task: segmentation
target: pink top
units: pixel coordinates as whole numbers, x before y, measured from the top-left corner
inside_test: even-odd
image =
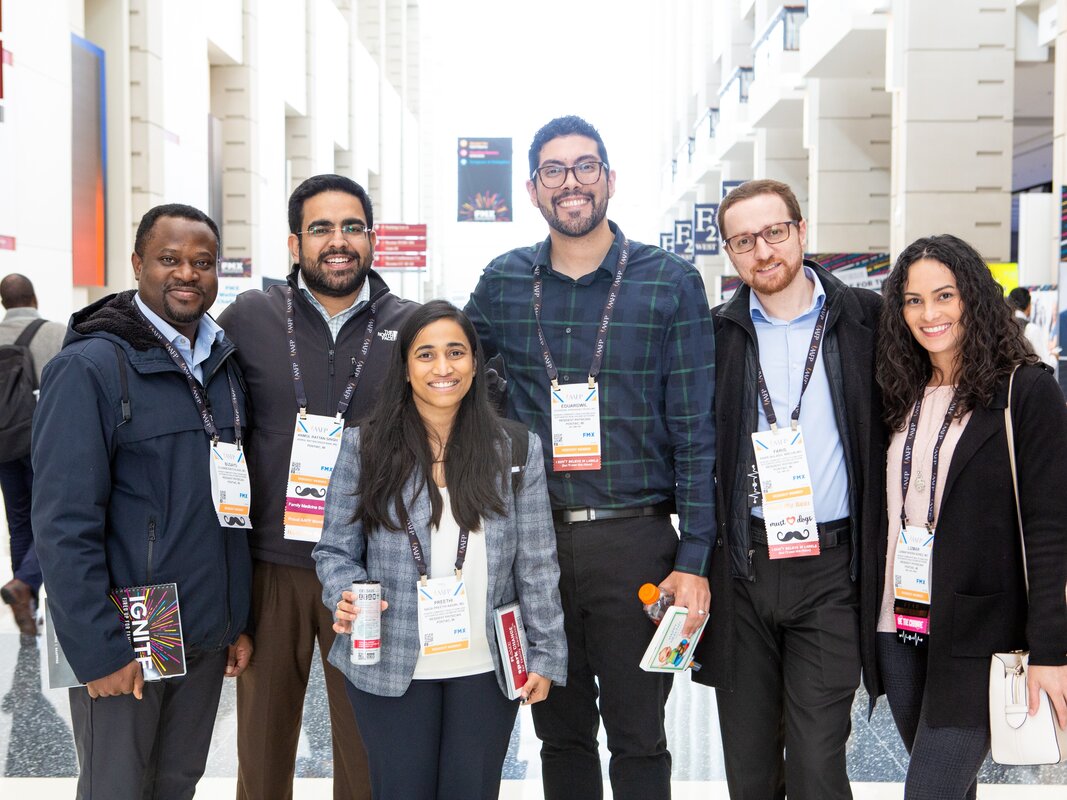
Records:
[[[905,510],[910,525],[925,525],[927,521],[933,448],[954,392],[954,385],[926,388],[915,440],[912,473]],[[877,632],[895,632],[893,584],[893,565],[900,525],[901,495],[901,465],[907,429],[894,432],[887,453],[886,487],[888,518],[886,571],[880,614],[877,627]],[[938,475],[935,498],[935,529],[942,501],[943,492],[955,448],[971,415],[969,411],[963,418],[952,421],[940,450]]]

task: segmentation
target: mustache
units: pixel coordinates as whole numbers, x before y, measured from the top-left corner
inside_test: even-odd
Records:
[[[340,255],[351,259],[357,267],[361,262],[361,258],[360,254],[346,248],[333,248],[320,254],[317,260],[320,265],[329,257]]]
[[[228,525],[238,525],[243,527],[247,524],[244,517],[232,516],[226,516],[225,519]]]
[[[559,203],[575,197],[582,197],[592,202],[594,201],[594,197],[592,193],[576,189],[566,193],[566,194],[555,196],[552,201],[553,206],[558,206]]]
[[[310,496],[317,498],[323,498],[326,494],[326,489],[313,487],[303,487],[298,485],[294,487],[294,490],[297,495],[305,497]]]
[[[164,285],[164,293],[169,292],[176,289],[189,291],[193,291],[201,295],[204,294],[203,290],[197,283],[187,283],[178,281],[174,281]]]
[[[785,542],[793,539],[802,540],[807,540],[811,533],[806,529],[803,531],[780,531],[776,534],[779,540]]]

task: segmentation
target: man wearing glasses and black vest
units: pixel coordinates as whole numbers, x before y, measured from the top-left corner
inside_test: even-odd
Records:
[[[551,229],[545,242],[507,252],[488,265],[467,306],[488,357],[501,354],[508,378],[507,413],[535,430],[543,441],[556,530],[569,658],[567,682],[532,709],[536,730],[542,742],[542,773],[546,800],[603,796],[597,732],[602,716],[611,757],[609,771],[615,800],[669,797],[671,764],[664,728],[664,706],[672,684],[670,675],[642,672],[638,665],[654,631],[636,595],[643,582],[656,583],[691,611],[685,627],[695,630],[709,610],[707,573],[716,522],[711,472],[714,464],[714,342],[704,284],[694,267],[659,248],[632,241],[605,214],[616,183],[600,133],[579,117],[562,117],[547,124],[535,136],[529,151],[531,176],[526,188]],[[679,515],[680,538],[671,523],[670,514]]]
[[[717,219],[727,253],[743,284],[732,298],[714,311],[718,394],[717,488],[721,523],[711,571],[715,609],[695,656],[703,666],[693,680],[715,686],[730,796],[761,800],[787,796],[792,800],[838,800],[852,797],[844,759],[853,698],[860,679],[859,560],[877,549],[859,546],[885,536],[884,503],[885,438],[874,372],[874,348],[881,298],[872,291],[850,288],[803,254],[807,228],[794,193],[785,183],[754,179],[732,190],[721,202]]]
[[[394,296],[372,266],[375,241],[372,204],[363,187],[340,175],[317,175],[302,182],[289,198],[289,251],[294,263],[285,285],[241,294],[219,317],[237,350],[256,417],[249,443],[254,502],[252,506],[253,608],[257,650],[237,689],[239,800],[291,798],[300,725],[315,641],[320,649],[330,707],[335,798],[370,798],[368,767],[342,676],[325,658],[335,639],[331,612],[324,606],[311,552],[320,535],[325,498],[343,427],[357,424],[373,408],[401,322],[417,305]]]

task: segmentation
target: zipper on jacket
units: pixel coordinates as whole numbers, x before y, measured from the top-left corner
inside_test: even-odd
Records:
[[[156,521],[154,517],[150,517],[148,523],[148,540],[147,563],[147,570],[146,583],[151,583],[153,570],[153,554],[156,537]]]
[[[335,373],[335,350],[331,348],[328,352],[329,375],[332,377]]]

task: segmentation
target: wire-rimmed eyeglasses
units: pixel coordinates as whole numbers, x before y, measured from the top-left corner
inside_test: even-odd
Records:
[[[558,188],[566,182],[567,173],[572,172],[577,182],[583,185],[590,185],[596,183],[600,178],[602,170],[609,167],[605,162],[597,161],[582,161],[570,167],[552,164],[535,169],[533,177],[539,178],[543,187],[550,189]]]
[[[339,230],[343,237],[347,239],[354,239],[360,236],[366,236],[373,232],[373,229],[369,228],[363,223],[358,222],[356,223],[350,223],[338,226],[324,224],[318,225],[311,225],[307,230],[299,232],[298,235],[305,235],[313,239],[323,239],[334,235]]]
[[[756,245],[757,238],[762,238],[767,244],[772,245],[783,242],[789,238],[790,225],[799,227],[799,222],[791,220],[772,224],[755,233],[738,234],[722,241],[734,254],[742,254],[753,250]]]

